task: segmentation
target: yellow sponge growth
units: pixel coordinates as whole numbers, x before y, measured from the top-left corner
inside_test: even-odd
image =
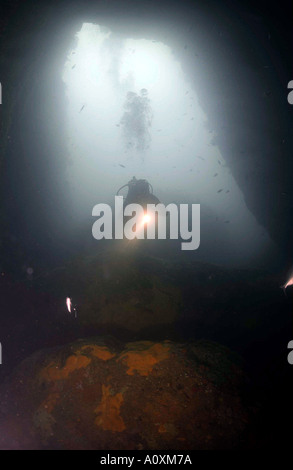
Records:
[[[109,350],[109,349],[103,346],[91,345],[85,345],[79,350],[82,351],[86,350],[88,349],[91,355],[105,361],[109,360],[115,356],[115,354],[112,354]]]
[[[99,426],[104,430],[115,432],[120,432],[125,429],[125,425],[121,416],[120,415],[120,408],[123,401],[123,397],[122,393],[118,393],[114,395],[111,395],[110,386],[102,385],[102,397],[101,402],[95,410],[98,415],[95,420],[95,424]]]
[[[64,379],[68,378],[69,374],[78,369],[87,367],[91,360],[91,359],[83,355],[72,355],[67,358],[65,366],[62,368],[52,362],[46,367],[41,371],[41,377],[47,381],[55,381]]]
[[[122,360],[128,367],[127,374],[130,375],[134,375],[134,370],[138,373],[143,376],[149,375],[153,369],[154,365],[168,358],[169,347],[165,346],[161,344],[157,343],[146,349],[139,351],[140,350],[126,352],[121,355],[118,360]]]

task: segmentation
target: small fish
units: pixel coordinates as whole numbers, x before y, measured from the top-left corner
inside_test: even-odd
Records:
[[[125,168],[125,166],[121,164],[119,164],[120,167]]]
[[[71,313],[72,303],[71,298],[67,297],[66,300],[66,305],[69,312],[70,313]]]
[[[206,160],[204,158],[200,156],[196,156],[196,158],[200,159],[204,161]]]
[[[83,105],[80,110],[79,112],[80,114],[83,109],[84,109],[85,105]]]
[[[228,190],[227,189],[226,194],[230,192],[230,190]]]
[[[76,65],[75,63],[72,67],[73,70],[76,66]]]
[[[219,193],[223,191],[223,189],[220,189],[216,192]]]
[[[214,176],[215,177],[219,174],[217,173],[215,173]]]
[[[74,317],[77,318],[77,310],[76,305],[75,307],[72,303],[72,299],[69,297],[67,297],[66,300],[66,305],[68,310],[70,314],[73,313],[74,313]]]

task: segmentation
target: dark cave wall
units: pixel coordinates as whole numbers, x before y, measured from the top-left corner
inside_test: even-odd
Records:
[[[175,2],[66,2],[61,0],[57,2],[13,2],[13,9],[1,23],[1,80],[3,87],[3,103],[1,111],[1,165],[3,169],[1,217],[2,247],[11,247],[6,253],[25,258],[27,254],[35,251],[59,254],[68,250],[68,242],[72,241],[75,223],[72,217],[73,209],[67,196],[65,130],[66,99],[60,74],[68,51],[74,44],[74,35],[84,21],[94,21],[120,31],[122,35],[150,38],[165,42],[172,48],[196,91],[200,90],[200,103],[207,115],[210,129],[216,132],[218,146],[243,192],[249,208],[279,246],[288,256],[292,255],[291,243],[293,232],[292,216],[293,192],[291,181],[293,173],[291,154],[292,149],[293,109],[287,102],[287,84],[293,77],[290,53],[293,49],[292,39],[285,30],[290,25],[289,12],[279,6],[270,12],[267,7],[226,2],[203,2],[198,6]],[[124,27],[121,23],[122,17],[127,21]]]
[[[58,261],[71,252],[67,244],[73,227],[71,202],[67,196],[68,192],[66,178],[67,152],[65,136],[66,108],[65,86],[62,81],[60,72],[63,66],[77,26],[70,30],[70,25],[64,30],[55,18],[56,10],[51,6],[46,9],[40,4],[28,8],[22,3],[17,14],[12,17],[1,46],[1,81],[3,85],[3,101],[1,134],[2,192],[1,204],[2,236],[2,249],[1,266],[18,267],[22,264],[31,264],[43,257],[45,263]]]

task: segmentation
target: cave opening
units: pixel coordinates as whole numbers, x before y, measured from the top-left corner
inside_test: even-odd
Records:
[[[75,214],[78,220],[89,221],[92,207],[99,202],[113,203],[116,190],[133,176],[148,179],[155,188],[159,199],[167,203],[200,203],[202,207],[203,231],[202,246],[198,256],[204,259],[218,257],[218,261],[227,264],[243,262],[271,244],[269,236],[247,207],[243,194],[217,144],[217,133],[210,129],[208,117],[200,105],[200,94],[194,88],[193,80],[184,72],[179,56],[153,32],[153,36],[144,37],[118,32],[102,25],[87,22],[82,24],[75,36],[75,44],[68,53],[62,75],[66,90],[67,107],[66,116],[68,160],[67,173]],[[201,73],[195,61],[193,74]],[[216,245],[222,245],[222,251],[215,253]],[[143,107],[140,103],[147,103],[148,111]],[[134,102],[141,105],[135,107]],[[144,120],[140,119],[144,112]]]

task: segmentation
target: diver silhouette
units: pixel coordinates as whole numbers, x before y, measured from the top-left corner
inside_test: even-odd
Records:
[[[126,197],[124,201],[124,206],[133,203],[141,204],[140,205],[145,208],[147,204],[159,204],[160,200],[153,194],[153,189],[151,184],[145,179],[137,179],[134,175],[133,178],[126,184],[119,188],[117,195],[123,188],[128,187],[128,192]]]

